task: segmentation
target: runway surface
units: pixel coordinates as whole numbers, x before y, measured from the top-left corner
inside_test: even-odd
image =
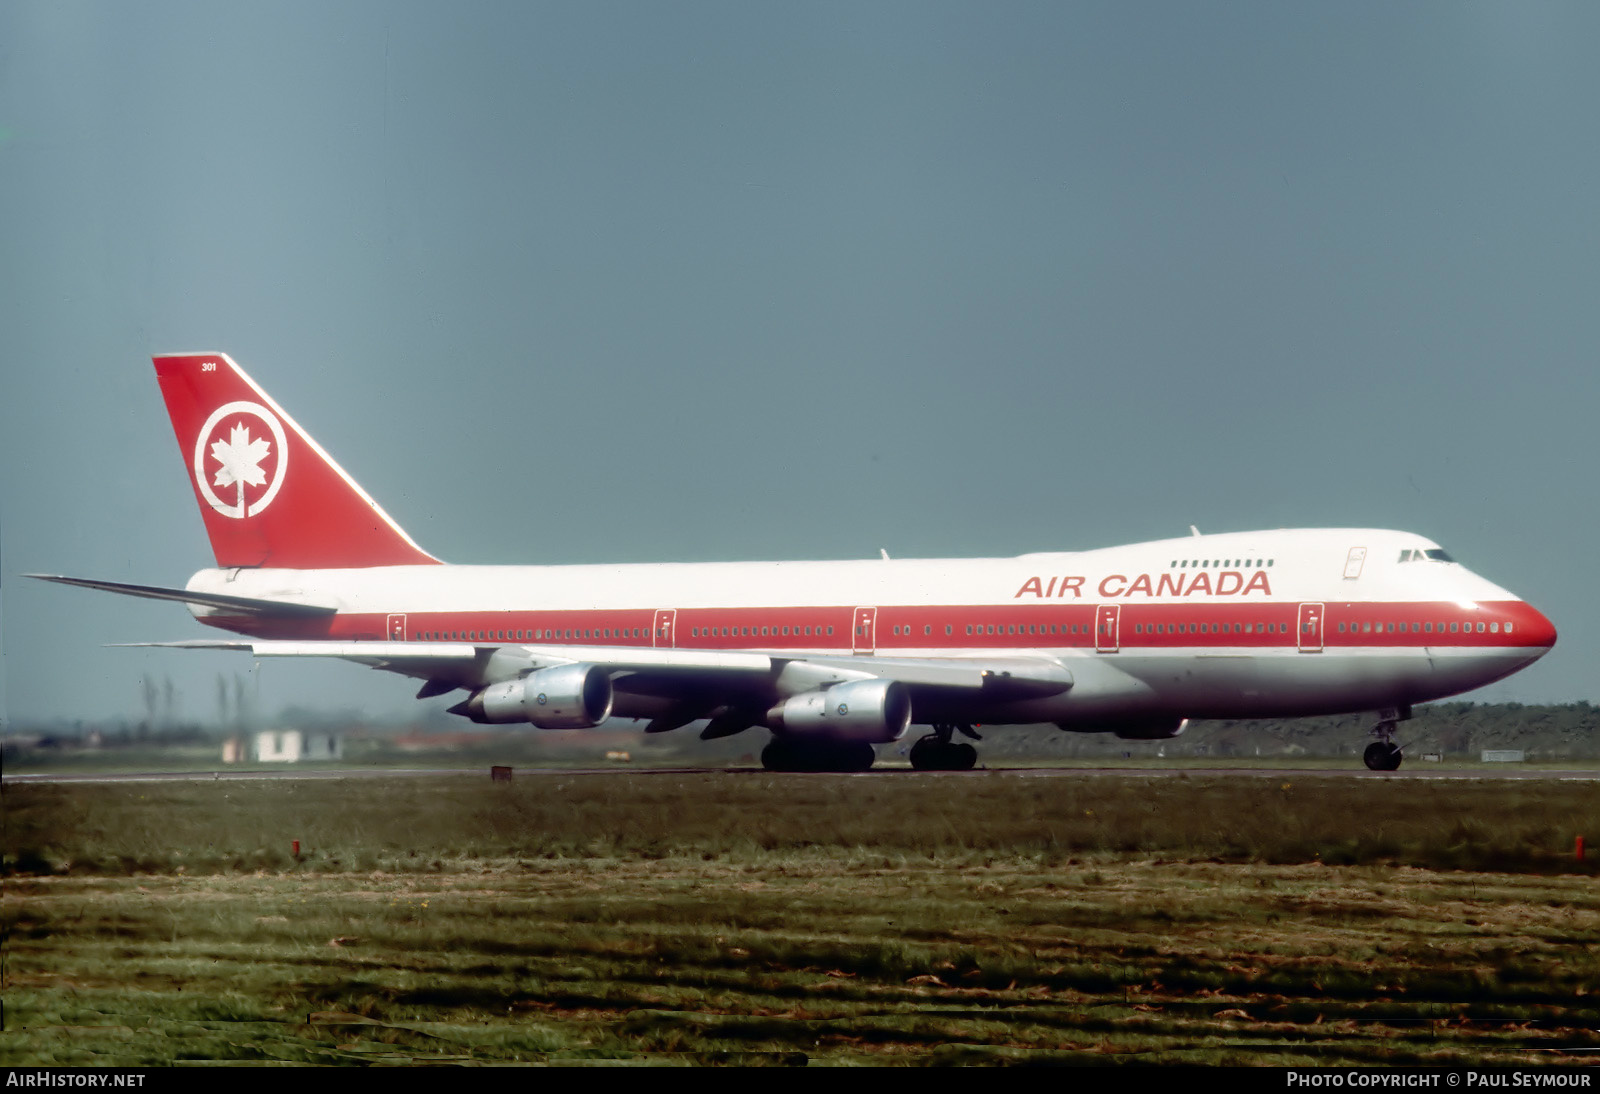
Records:
[[[1199,777],[1283,779],[1315,778],[1385,780],[1398,782],[1526,780],[1600,782],[1600,769],[1555,769],[1489,764],[1481,769],[1428,769],[1419,764],[1417,769],[1386,772],[1321,768],[993,768],[962,772],[915,772],[908,768],[888,767],[858,774],[790,774],[792,778],[889,778],[913,776],[943,778],[1068,778],[1101,777],[1139,778]],[[43,773],[0,776],[0,785],[212,781],[321,780],[465,776],[483,777],[489,774],[484,768],[343,768],[306,770],[289,767],[271,770],[125,773]],[[731,777],[769,773],[757,768],[636,768],[619,765],[587,768],[515,768],[512,774],[519,779],[583,775],[686,775],[725,774]]]

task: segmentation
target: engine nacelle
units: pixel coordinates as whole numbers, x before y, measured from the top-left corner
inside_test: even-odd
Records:
[[[1152,716],[1142,718],[1092,722],[1065,722],[1057,723],[1058,728],[1068,732],[1091,733],[1112,733],[1118,738],[1128,740],[1161,740],[1175,738],[1182,734],[1188,725],[1188,719],[1174,716]]]
[[[575,729],[596,727],[610,715],[614,698],[611,678],[608,671],[598,665],[576,663],[539,670],[519,679],[492,685],[477,692],[457,709],[477,722],[498,723],[528,722],[542,729]]]
[[[874,679],[842,683],[823,691],[812,691],[793,696],[771,710],[767,720],[770,727],[797,735],[831,740],[876,743],[896,741],[904,736],[910,724],[912,711],[909,693],[904,684],[894,681]]]

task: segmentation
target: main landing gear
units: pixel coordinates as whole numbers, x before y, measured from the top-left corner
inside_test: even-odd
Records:
[[[919,739],[911,748],[909,758],[913,768],[920,771],[959,771],[970,770],[976,765],[977,753],[971,744],[952,742],[953,733],[958,730],[974,740],[982,740],[970,725],[960,724],[937,723],[932,726],[934,732]]]
[[[862,742],[807,741],[776,736],[763,750],[761,756],[763,766],[766,770],[781,772],[862,772],[870,770],[877,756],[871,744]]]
[[[1370,731],[1376,740],[1364,750],[1363,759],[1367,768],[1374,771],[1396,771],[1401,765],[1403,755],[1401,747],[1393,742],[1393,736],[1397,727],[1397,721],[1392,718],[1385,718]]]
[[[760,754],[765,770],[780,772],[864,772],[870,770],[877,757],[872,745],[862,742],[843,742],[807,739],[794,736],[775,736]],[[952,738],[957,731],[974,740],[982,740],[970,725],[950,723],[932,725],[933,732],[916,741],[910,749],[909,758],[913,768],[920,771],[962,771],[974,769],[978,753],[971,744],[954,742]]]

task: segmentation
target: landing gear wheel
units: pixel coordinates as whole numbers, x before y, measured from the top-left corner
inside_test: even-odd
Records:
[[[1368,769],[1376,771],[1393,771],[1399,768],[1403,757],[1401,748],[1394,743],[1394,734],[1398,723],[1389,716],[1372,728],[1371,734],[1376,740],[1364,750],[1363,759]],[[1406,709],[1401,717],[1409,717],[1409,709]]]
[[[976,765],[977,755],[975,748],[965,743],[957,744],[935,732],[920,739],[911,748],[909,758],[914,769],[921,771],[953,771],[970,770]]]
[[[830,769],[845,772],[865,772],[871,769],[876,759],[876,752],[872,746],[864,741],[836,746],[839,766]]]
[[[1369,745],[1363,754],[1364,763],[1368,769],[1376,771],[1395,771],[1400,767],[1403,756],[1402,750],[1391,742],[1378,741]]]
[[[876,752],[870,744],[863,742],[801,742],[775,738],[763,750],[761,758],[765,770],[781,772],[864,772],[870,770],[876,759]]]
[[[790,754],[792,750],[784,742],[774,739],[762,750],[761,757],[763,768],[768,771],[783,772],[794,770]]]

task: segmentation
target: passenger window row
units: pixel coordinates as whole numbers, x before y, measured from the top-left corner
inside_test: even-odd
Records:
[[[792,626],[779,626],[757,627],[691,627],[691,637],[743,637],[808,636],[831,636],[834,632],[833,626]]]
[[[1452,633],[1502,633],[1513,633],[1512,622],[1449,622],[1448,631],[1446,622],[1413,622],[1368,622],[1348,624],[1348,633]],[[1342,622],[1338,626],[1339,633],[1347,633],[1347,624]]]
[[[1274,566],[1274,559],[1263,560],[1258,558],[1254,560],[1246,559],[1214,560],[1174,560],[1169,563],[1169,568],[1173,569],[1182,568],[1252,568],[1257,569]]]
[[[590,628],[586,629],[546,629],[435,631],[417,632],[415,640],[432,641],[526,641],[570,639],[636,639],[649,637],[649,628]]]
[[[460,630],[415,632],[414,639],[421,641],[637,640],[651,637],[651,628],[512,629],[508,630]],[[1513,633],[1513,622],[1485,621],[1470,622],[1422,621],[1395,622],[1371,621],[1359,623],[1339,622],[1339,634],[1404,634]],[[1132,629],[1136,635],[1290,633],[1290,624],[1268,623],[1135,623]],[[966,624],[964,633],[969,636],[1086,636],[1093,633],[1090,624]],[[691,627],[691,637],[832,637],[833,626]],[[892,626],[892,635],[909,637],[913,632],[912,624]],[[933,636],[933,625],[923,625],[922,635]],[[955,633],[952,624],[942,626],[945,637]],[[865,627],[857,627],[857,634],[864,637]],[[667,631],[663,628],[656,637],[667,637]]]
[[[1240,634],[1263,633],[1289,633],[1289,624],[1263,623],[1221,623],[1134,624],[1134,634]]]

